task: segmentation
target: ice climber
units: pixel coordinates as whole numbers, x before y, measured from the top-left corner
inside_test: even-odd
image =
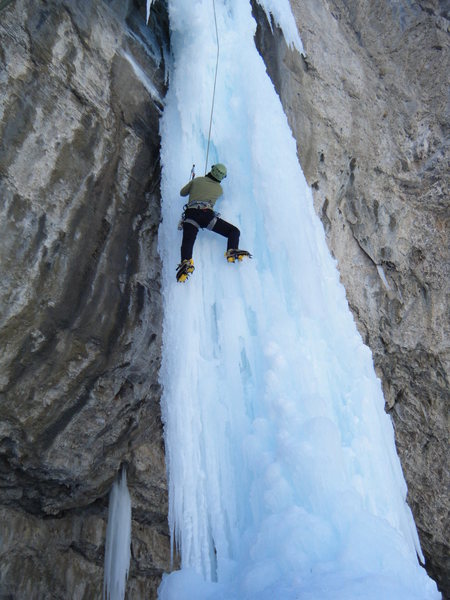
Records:
[[[225,255],[228,261],[234,263],[236,259],[241,260],[244,256],[252,257],[247,251],[238,249],[240,232],[237,227],[220,218],[218,213],[213,212],[214,206],[218,198],[224,193],[220,182],[227,176],[227,169],[223,164],[219,163],[212,166],[210,171],[206,176],[193,178],[180,190],[180,196],[190,196],[181,221],[183,235],[181,249],[181,262],[177,268],[177,281],[184,282],[194,270],[194,265],[192,255],[194,245],[199,229],[207,229],[227,238],[227,251]]]

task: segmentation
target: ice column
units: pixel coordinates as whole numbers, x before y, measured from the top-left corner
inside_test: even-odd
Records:
[[[120,475],[113,485],[110,494],[108,521],[106,539],[103,596],[104,600],[122,600],[125,596],[125,588],[129,570],[131,538],[131,500],[126,481],[126,472],[124,467]]]

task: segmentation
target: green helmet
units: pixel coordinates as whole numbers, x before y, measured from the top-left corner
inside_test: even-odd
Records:
[[[227,176],[227,170],[224,164],[219,163],[211,166],[211,173],[214,178],[220,182],[223,179]]]

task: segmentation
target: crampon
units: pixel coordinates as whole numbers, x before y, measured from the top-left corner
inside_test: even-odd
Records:
[[[225,254],[225,256],[228,262],[233,263],[237,261],[235,260],[241,261],[245,258],[252,258],[252,255],[247,251],[239,249],[229,249]]]
[[[195,268],[194,265],[193,258],[184,260],[178,265],[177,269],[176,278],[178,282],[185,282],[188,278],[193,272]]]

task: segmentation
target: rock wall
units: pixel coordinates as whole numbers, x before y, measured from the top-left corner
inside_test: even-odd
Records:
[[[323,223],[331,251],[336,258],[348,299],[362,337],[372,350],[376,369],[383,383],[387,409],[393,417],[398,448],[409,490],[408,499],[416,519],[428,571],[450,598],[448,467],[449,328],[448,311],[449,285],[449,172],[448,155],[449,16],[442,2],[346,0],[290,0],[305,50],[305,58],[286,48],[280,31],[266,20],[264,12],[254,3],[254,12],[259,23],[256,41],[282,102],[297,143],[299,159],[309,184],[313,187],[315,205]]]
[[[160,365],[161,325],[160,265],[156,247],[160,213],[159,118],[166,87],[163,56],[168,44],[167,14],[162,3],[153,5],[151,28],[145,28],[145,3],[95,0],[49,0],[37,3],[16,0],[1,3],[0,40],[0,379],[0,596],[4,598],[100,598],[102,594],[104,549],[109,490],[122,465],[126,465],[133,506],[131,573],[127,591],[133,598],[153,598],[162,572],[170,568],[170,547],[167,526],[167,494],[159,402],[158,370]]]

